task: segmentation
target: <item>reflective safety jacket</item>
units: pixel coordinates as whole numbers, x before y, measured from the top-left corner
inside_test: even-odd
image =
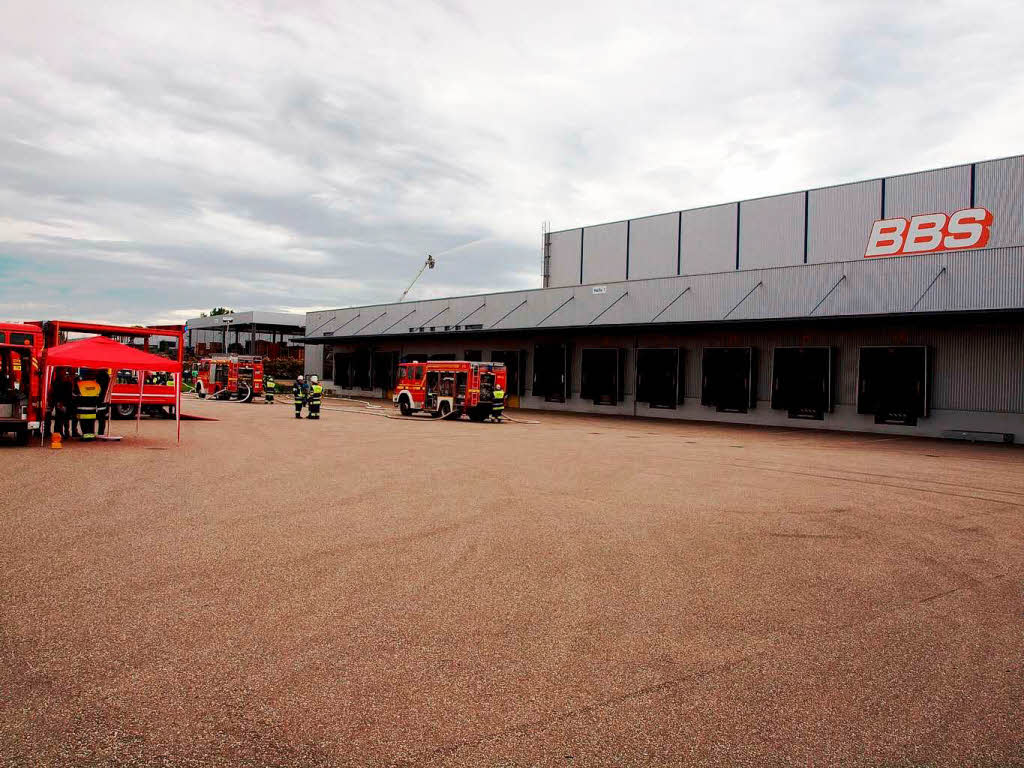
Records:
[[[276,384],[273,378],[267,377],[264,382],[264,391],[268,393],[274,393],[276,388]]]
[[[292,393],[296,402],[304,402],[306,398],[306,389],[303,383],[295,380],[292,387]]]
[[[308,396],[310,405],[320,405],[321,403],[323,387],[318,383],[312,385]]]
[[[494,403],[492,407],[492,411],[502,410],[504,407],[504,400],[505,394],[503,390],[496,388],[493,393]]]

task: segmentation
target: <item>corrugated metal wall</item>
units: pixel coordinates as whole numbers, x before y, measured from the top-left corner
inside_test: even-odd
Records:
[[[630,225],[629,258],[629,279],[639,279],[659,277],[676,274],[679,251],[680,213],[672,213],[632,220]]]
[[[813,190],[808,193],[808,263],[852,261],[863,258],[873,222],[880,217],[882,188],[881,180],[869,181]]]
[[[692,275],[735,270],[737,249],[737,218],[738,204],[734,203],[686,211],[682,213],[681,275]]]
[[[740,204],[740,247],[739,270],[769,267],[804,264],[804,234],[805,194],[801,192],[746,201]]]
[[[580,284],[579,247],[583,237],[583,284],[626,280],[626,233],[628,229],[628,279],[665,277],[677,274],[677,254],[680,258],[680,274],[691,276],[737,269],[737,231],[739,238],[739,270],[804,264],[805,192],[787,194],[642,218],[552,234],[550,287]],[[808,264],[862,260],[873,222],[882,217],[910,217],[916,214],[942,212],[949,214],[972,205],[972,165],[959,166],[811,190],[806,193],[806,260]],[[990,209],[994,216],[990,246],[1024,245],[1024,156],[975,164],[973,185],[975,204]],[[676,239],[681,229],[681,249]]]
[[[558,287],[570,285],[576,285],[580,283],[582,229],[576,229],[550,233],[549,287]]]
[[[626,280],[627,236],[628,222],[623,221],[586,228],[583,234],[583,284]]]
[[[1024,156],[976,164],[975,173],[975,205],[986,208],[994,213],[994,219],[990,231],[989,247],[1010,246],[1024,243]]]
[[[953,212],[970,206],[970,186],[971,168],[969,164],[955,167],[886,178],[885,183],[885,218],[901,217],[908,218],[916,214],[938,212]]]

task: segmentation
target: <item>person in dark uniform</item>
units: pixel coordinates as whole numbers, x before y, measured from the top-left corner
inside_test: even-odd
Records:
[[[59,368],[51,388],[50,401],[53,405],[52,417],[53,421],[52,429],[48,431],[52,434],[54,430],[64,438],[70,438],[72,430],[73,395],[73,383],[70,370],[66,368]]]
[[[100,369],[96,374],[96,380],[101,389],[97,411],[98,435],[105,435],[109,413],[110,404],[108,398],[110,387],[110,377],[108,369]]]
[[[84,441],[94,440],[96,436],[97,412],[100,401],[101,386],[90,373],[84,372],[75,382],[73,393],[74,411],[81,432],[80,439]]]
[[[302,409],[306,399],[306,387],[303,375],[300,374],[293,384],[292,391],[295,408],[295,418],[299,420],[302,416]]]
[[[323,387],[319,384],[317,375],[312,375],[308,395],[308,401],[309,413],[307,418],[317,420],[320,418],[320,411]]]

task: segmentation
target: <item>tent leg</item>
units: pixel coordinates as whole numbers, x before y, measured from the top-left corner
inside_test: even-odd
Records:
[[[141,418],[142,406],[143,399],[144,377],[144,371],[137,371],[136,373],[139,379],[140,385],[139,396],[136,417],[136,435],[138,435]]]
[[[180,418],[181,396],[181,392],[182,372],[175,375],[176,390],[175,395],[175,416],[176,420],[177,442],[180,446]]]

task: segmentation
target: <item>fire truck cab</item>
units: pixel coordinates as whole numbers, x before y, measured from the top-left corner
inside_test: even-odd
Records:
[[[263,358],[259,356],[231,355],[216,355],[199,360],[195,386],[197,395],[201,398],[233,399],[249,403],[254,397],[263,395]]]
[[[41,382],[39,374],[39,361],[42,351],[42,332],[39,327],[30,325],[0,323],[0,434],[11,433],[19,444],[27,444],[31,433],[39,429],[42,421],[41,406]]]
[[[433,417],[447,417],[458,418],[465,414],[473,421],[484,421],[494,413],[501,413],[494,392],[505,392],[507,372],[504,364],[463,361],[429,361],[425,362],[409,362],[399,365],[393,402],[398,405],[403,416],[424,410]]]

